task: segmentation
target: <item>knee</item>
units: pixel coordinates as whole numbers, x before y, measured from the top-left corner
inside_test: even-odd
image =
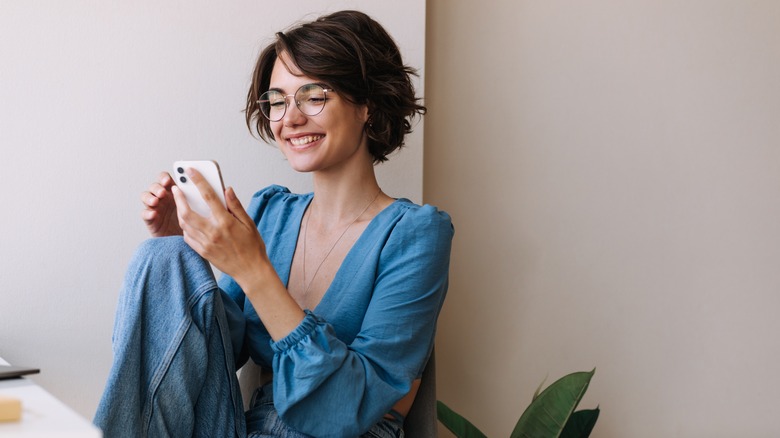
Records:
[[[146,258],[149,257],[162,257],[184,253],[186,253],[193,250],[186,244],[182,236],[169,236],[167,237],[160,237],[150,238],[142,242],[137,248],[135,253],[136,257]]]
[[[190,285],[197,285],[210,284],[214,282],[214,276],[209,263],[193,250],[189,246],[181,236],[173,236],[148,239],[139,245],[130,263],[126,276],[126,284],[151,284],[160,285],[164,284],[168,287]]]
[[[170,236],[168,237],[160,237],[147,239],[139,245],[133,257],[132,265],[142,266],[146,268],[155,267],[164,267],[164,269],[169,269],[174,266],[194,266],[201,267],[209,264],[187,244],[181,236]]]

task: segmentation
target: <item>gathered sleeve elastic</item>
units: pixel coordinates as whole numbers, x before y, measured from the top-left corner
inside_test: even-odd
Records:
[[[380,253],[371,266],[360,266],[361,273],[370,276],[369,287],[374,287],[359,330],[351,343],[340,340],[329,322],[309,311],[300,325],[286,337],[273,344],[274,401],[281,418],[294,429],[320,437],[358,436],[375,424],[410,390],[413,380],[420,377],[432,349],[438,316],[447,290],[450,253],[453,230],[449,215],[430,206],[417,206],[410,203],[409,210],[398,219],[373,249]],[[349,291],[328,291],[337,294],[351,296]]]

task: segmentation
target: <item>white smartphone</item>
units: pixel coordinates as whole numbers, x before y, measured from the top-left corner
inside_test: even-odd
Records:
[[[198,189],[195,185],[189,178],[186,173],[186,168],[192,168],[198,171],[205,179],[215,192],[223,207],[227,208],[224,196],[224,186],[219,166],[216,161],[208,160],[197,160],[195,161],[177,161],[173,163],[173,178],[175,183],[180,189],[184,195],[190,208],[198,214],[205,217],[210,217],[212,213],[210,208],[201,195]]]

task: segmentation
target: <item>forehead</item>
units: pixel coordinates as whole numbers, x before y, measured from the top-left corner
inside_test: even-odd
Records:
[[[277,58],[273,67],[270,79],[269,88],[276,88],[286,92],[292,92],[302,85],[317,82],[314,78],[309,77],[303,74],[290,58],[286,52],[282,52]]]

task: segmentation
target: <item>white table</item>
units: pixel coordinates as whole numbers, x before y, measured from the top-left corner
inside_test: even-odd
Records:
[[[32,381],[26,378],[0,380],[0,395],[17,398],[22,402],[22,419],[14,422],[0,422],[0,437],[39,438],[102,438],[102,432],[88,421]],[[1,357],[0,363],[7,364]]]

